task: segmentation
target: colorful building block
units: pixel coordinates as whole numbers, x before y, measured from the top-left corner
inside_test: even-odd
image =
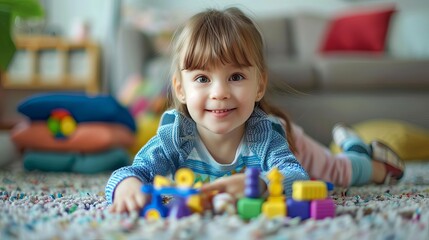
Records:
[[[285,199],[283,192],[284,188],[282,182],[284,177],[277,168],[273,168],[269,173],[267,177],[270,181],[268,185],[268,190],[269,196],[266,201],[263,205],[262,211],[264,215],[270,218],[280,216],[286,216],[287,210]]]
[[[260,179],[259,178],[260,173],[259,169],[255,168],[247,168],[245,172],[246,176],[245,185],[245,190],[244,192],[246,197],[249,198],[259,198],[261,194],[259,183]]]
[[[335,217],[335,205],[334,201],[330,198],[326,198],[326,199],[317,200],[313,200],[310,205],[310,217],[314,219],[323,219],[327,217],[331,217],[331,218]]]
[[[266,217],[271,218],[275,217],[284,216],[283,217],[287,215],[287,208],[284,197],[272,197],[267,199],[267,201],[263,203],[262,208],[262,212]]]
[[[260,215],[262,206],[265,200],[262,198],[242,198],[238,200],[237,205],[237,211],[240,217],[245,220],[250,220],[250,219],[258,217]]]
[[[300,217],[302,221],[303,220],[310,218],[310,201],[299,201],[292,199],[287,199],[287,216],[292,217],[290,218]]]
[[[283,193],[284,190],[282,180],[283,182],[284,177],[283,176],[277,168],[275,168],[271,170],[267,176],[268,180],[269,178],[268,190],[270,197],[277,197],[284,196]]]
[[[319,199],[323,199],[327,198],[328,194],[327,187],[326,183],[322,181],[295,181],[292,186],[293,193],[292,194],[293,199],[300,201],[314,200]]]

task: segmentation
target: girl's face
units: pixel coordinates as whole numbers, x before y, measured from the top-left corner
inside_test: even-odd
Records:
[[[244,131],[245,123],[253,111],[255,102],[259,101],[264,96],[266,79],[260,79],[259,75],[255,67],[238,67],[231,64],[223,65],[220,64],[213,68],[201,70],[181,70],[181,80],[174,78],[173,81],[174,89],[177,97],[182,103],[186,104],[189,114],[196,123],[200,134],[220,134],[222,135],[236,132],[242,134]]]

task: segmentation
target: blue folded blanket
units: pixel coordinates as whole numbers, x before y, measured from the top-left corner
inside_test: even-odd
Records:
[[[124,149],[120,148],[115,148],[106,151],[88,154],[67,152],[28,151],[24,153],[24,169],[29,170],[51,171],[58,172],[72,172],[90,174],[114,170],[130,164],[130,157]]]

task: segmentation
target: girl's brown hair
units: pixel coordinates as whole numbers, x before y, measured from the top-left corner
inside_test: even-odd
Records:
[[[254,66],[258,71],[260,79],[267,78],[267,69],[263,52],[263,40],[261,34],[252,20],[248,17],[238,8],[232,7],[222,11],[213,9],[209,9],[193,16],[175,34],[173,40],[173,53],[172,72],[178,81],[181,81],[179,73],[183,70],[206,69],[210,66],[218,64],[232,64],[242,67],[247,67]],[[283,118],[286,125],[286,134],[289,145],[293,153],[296,150],[291,131],[291,123],[288,116],[281,110],[269,104],[262,98],[257,104],[264,112]],[[181,103],[175,96],[170,99],[172,106],[189,116],[186,105]]]

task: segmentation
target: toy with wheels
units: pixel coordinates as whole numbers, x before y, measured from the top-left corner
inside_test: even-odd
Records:
[[[168,178],[161,176],[156,176],[153,185],[147,184],[142,187],[142,191],[144,194],[151,195],[151,202],[144,207],[139,214],[147,219],[152,220],[168,217],[177,219],[188,216],[194,212],[194,209],[201,209],[200,202],[198,200],[199,190],[194,188],[194,181],[195,179],[194,174],[190,169],[182,168],[175,173],[175,183],[174,187]],[[162,199],[162,195],[167,195],[174,196],[175,198],[169,207],[163,204]]]

